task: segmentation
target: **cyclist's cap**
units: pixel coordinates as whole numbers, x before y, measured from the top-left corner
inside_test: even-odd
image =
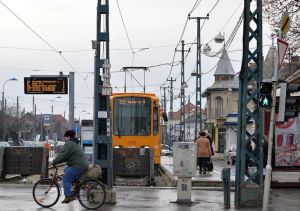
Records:
[[[71,138],[75,137],[75,133],[76,134],[73,130],[67,130],[64,135],[64,137],[71,137]]]

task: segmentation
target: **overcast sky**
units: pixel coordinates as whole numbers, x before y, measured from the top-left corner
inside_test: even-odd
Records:
[[[6,5],[44,39],[63,54],[76,70],[75,107],[75,119],[81,114],[81,118],[91,118],[93,109],[92,105],[93,87],[93,73],[94,53],[91,49],[91,42],[96,36],[96,12],[97,0],[0,0]],[[133,66],[150,66],[172,62],[175,48],[180,38],[188,14],[197,0],[118,0],[131,43],[135,53]],[[32,111],[32,95],[24,95],[24,78],[33,75],[55,75],[62,71],[66,74],[72,70],[61,57],[42,41],[19,20],[0,3],[0,24],[1,28],[0,41],[0,80],[1,92],[3,83],[10,78],[15,77],[19,80],[8,82],[5,86],[5,96],[9,105],[15,104],[19,95],[21,107],[25,107],[26,111]],[[110,0],[110,41],[112,73],[111,81],[114,91],[122,92],[124,84],[124,74],[118,71],[124,66],[131,66],[133,56],[122,22],[116,0]],[[202,44],[209,42],[220,32],[225,33],[225,37],[229,37],[243,9],[243,0],[220,0],[203,27],[201,33]],[[155,93],[160,97],[160,84],[163,84],[170,71],[169,65],[152,68],[146,74],[146,91]],[[228,50],[235,72],[239,71],[242,58],[242,26],[238,32],[233,42]],[[51,100],[58,95],[35,95],[37,109],[37,113],[51,113]],[[191,16],[205,16],[218,0],[202,0]],[[189,20],[183,38],[188,43],[194,42],[196,35],[196,20]],[[186,71],[185,78],[188,79],[196,64],[195,44],[187,58],[185,69]],[[68,96],[59,94],[62,98],[54,100],[54,113],[62,114],[67,107]],[[218,62],[219,57],[211,58],[202,55],[202,72],[206,72],[212,69]],[[202,90],[213,84],[214,80],[214,70],[202,76]],[[127,91],[141,92],[142,88],[131,78],[127,76]],[[195,78],[188,81],[187,95],[192,94],[195,88]],[[266,37],[269,33],[268,26],[264,24],[264,45],[268,45],[271,41]],[[180,72],[180,65],[174,67],[171,76],[176,79]],[[142,83],[144,78],[141,70],[133,73],[136,78]],[[180,76],[175,83],[174,94],[178,94],[180,86]],[[222,45],[210,42],[213,51],[218,51]],[[175,110],[179,108],[180,101],[176,99],[174,107]],[[181,54],[176,52],[175,61],[180,61]],[[264,47],[264,54],[267,54],[268,47]],[[85,109],[89,114],[83,114]],[[194,94],[191,102],[195,101]]]

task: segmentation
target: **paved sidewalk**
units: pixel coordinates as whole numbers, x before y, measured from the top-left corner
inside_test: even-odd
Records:
[[[199,174],[197,170],[197,176],[192,178],[193,184],[193,186],[223,186],[223,182],[221,179],[221,173],[223,168],[226,167],[230,168],[231,174],[231,183],[232,187],[235,181],[235,165],[226,165],[224,160],[219,158],[220,155],[215,156],[217,157],[213,157],[214,169],[213,171],[208,173],[205,175]],[[161,158],[161,162],[162,168],[163,168],[167,171],[166,173],[176,181],[177,177],[173,175],[173,157],[171,156],[162,156]]]

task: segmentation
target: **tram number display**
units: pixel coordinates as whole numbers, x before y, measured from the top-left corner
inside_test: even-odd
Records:
[[[124,99],[119,99],[119,104],[123,105],[138,104],[145,104],[146,102],[146,100],[144,99],[126,99],[122,98]]]
[[[68,78],[59,76],[57,77],[24,77],[24,90],[25,94],[68,94]]]

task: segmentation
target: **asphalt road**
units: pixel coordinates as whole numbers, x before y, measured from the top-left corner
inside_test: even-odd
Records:
[[[143,210],[167,211],[165,210],[176,211],[223,210],[223,192],[214,190],[204,189],[193,189],[192,195],[193,205],[179,205],[174,203],[177,199],[177,193],[175,188],[161,188],[129,187],[113,187],[116,192],[117,203],[113,205],[105,205],[97,210],[114,211],[127,211],[134,210],[136,211]],[[39,211],[43,210],[76,211],[80,211],[85,210],[79,203],[78,201],[74,201],[69,204],[61,204],[62,196],[58,203],[51,208],[47,209],[40,208],[34,201],[32,197],[32,185],[0,184],[0,211]],[[270,210],[277,211],[300,211],[300,206],[299,197],[300,193],[300,189],[276,189],[272,191]],[[232,191],[231,196],[231,207],[233,207],[234,201],[234,194]],[[258,208],[249,208],[247,209],[240,209],[249,211],[262,210]],[[228,210],[238,210],[233,208],[232,208]]]

